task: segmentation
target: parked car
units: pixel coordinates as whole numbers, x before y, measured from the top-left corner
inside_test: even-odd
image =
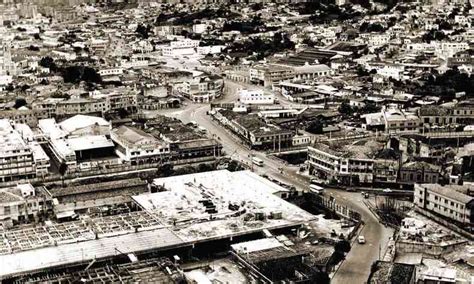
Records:
[[[390,193],[393,191],[391,189],[387,188],[382,191],[385,193]]]
[[[366,242],[365,237],[360,235],[359,237],[358,235],[358,243],[361,244],[365,244]]]

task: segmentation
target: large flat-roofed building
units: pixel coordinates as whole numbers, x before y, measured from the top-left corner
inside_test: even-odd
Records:
[[[47,227],[25,228],[6,230],[0,246],[0,257],[1,261],[0,280],[73,264],[88,264],[93,260],[100,261],[131,253],[139,256],[147,253],[180,248],[188,248],[218,240],[230,242],[231,238],[257,233],[261,233],[265,230],[279,230],[298,228],[316,217],[278,197],[289,191],[249,171],[233,172],[223,170],[195,174],[155,179],[153,183],[160,187],[161,192],[150,193],[133,196],[134,203],[144,210],[123,214],[103,217],[91,218],[87,221],[74,221],[57,224],[51,224]]]
[[[174,226],[174,232],[181,238],[189,240],[198,240],[204,237],[209,238],[221,238],[245,234],[254,231],[295,226],[309,220],[313,219],[312,215],[294,205],[281,199],[289,196],[289,190],[278,185],[249,171],[231,172],[227,170],[215,171],[155,179],[153,183],[161,192],[133,196],[133,199],[146,211],[158,213],[158,217],[166,224]],[[247,214],[255,215],[256,225],[248,227],[245,223],[235,226]]]
[[[52,158],[59,164],[66,164],[68,171],[73,172],[82,167],[90,167],[89,162],[93,161],[96,163],[106,164],[115,163],[116,159],[109,159],[115,157],[115,147],[113,141],[108,137],[110,127],[106,121],[101,118],[89,116],[85,116],[77,115],[58,124],[54,119],[41,119],[38,124],[39,128],[47,139]]]
[[[474,227],[474,198],[472,195],[474,192],[474,187],[471,185],[450,185],[428,184],[415,184],[414,199],[414,204],[421,209],[433,212],[453,221],[458,224],[472,228]]]

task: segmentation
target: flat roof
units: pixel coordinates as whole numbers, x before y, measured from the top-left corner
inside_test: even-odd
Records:
[[[67,144],[68,142],[70,148],[74,151],[79,151],[97,149],[105,148],[114,147],[113,141],[109,139],[104,135],[87,135],[89,136],[84,136],[73,138],[71,138],[67,139]]]
[[[20,275],[26,272],[30,272],[39,271],[50,267],[78,263],[88,262],[92,260],[124,254],[149,250],[153,248],[165,248],[180,245],[183,243],[181,239],[175,235],[172,231],[166,228],[162,228],[149,231],[145,231],[113,237],[104,238],[82,242],[61,245],[19,252],[12,254],[2,255],[0,258],[0,280],[10,276]]]
[[[287,227],[302,224],[316,217],[294,205],[278,197],[274,193],[288,190],[261,177],[249,171],[231,172],[224,170],[155,179],[153,183],[157,186],[163,187],[166,191],[139,195],[132,197],[141,207],[148,211],[157,213],[158,218],[166,224],[176,226],[175,232],[185,240],[198,240],[204,238],[219,238],[249,232],[255,230],[271,229],[279,227]],[[248,215],[250,221],[243,221],[243,215]],[[276,213],[282,218],[269,218]],[[254,216],[260,215],[269,217],[259,219]],[[232,204],[238,207],[231,209]]]

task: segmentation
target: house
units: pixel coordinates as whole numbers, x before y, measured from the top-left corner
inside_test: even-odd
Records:
[[[399,176],[399,180],[398,178],[399,183],[407,184],[424,183],[438,183],[441,171],[441,167],[436,165],[431,164],[426,162],[416,161],[406,163],[401,166]]]
[[[26,184],[19,184],[13,187],[0,189],[0,223],[7,227],[16,224],[29,221],[37,220],[40,215],[46,212],[50,208],[51,204],[50,200],[39,190],[35,189],[30,183]]]

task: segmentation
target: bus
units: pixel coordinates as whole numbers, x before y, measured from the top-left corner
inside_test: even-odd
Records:
[[[311,193],[314,193],[319,195],[323,194],[324,190],[325,189],[315,184],[310,184],[309,188]]]
[[[253,157],[252,159],[252,163],[260,167],[263,167],[264,163],[265,162],[261,159],[257,157]]]

